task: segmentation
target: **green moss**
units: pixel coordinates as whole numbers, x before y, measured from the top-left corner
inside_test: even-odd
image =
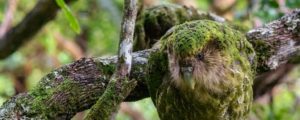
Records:
[[[272,45],[267,42],[260,40],[256,40],[251,42],[254,48],[255,48],[258,64],[257,62],[257,67],[256,71],[259,73],[261,73],[265,72],[269,70],[269,67],[265,64],[272,54],[274,54],[274,50],[272,46],[274,45]]]
[[[136,85],[136,81],[128,79],[127,77],[123,78],[116,78],[119,76],[113,76],[110,80],[105,91],[102,95],[92,107],[85,119],[88,120],[108,120],[111,116],[112,113],[116,111],[121,103],[135,87]]]
[[[147,35],[150,39],[158,39],[170,28],[175,25],[179,23],[177,16],[173,10],[174,9],[178,8],[178,6],[170,5],[164,5],[160,6],[157,6],[146,10],[145,12],[144,25],[145,31]]]
[[[145,33],[143,25],[144,23],[142,19],[144,18],[142,16],[141,18],[137,18],[136,25],[135,24],[134,40],[133,51],[136,51],[145,49],[150,47],[151,46],[147,46],[147,42],[145,40]]]
[[[178,24],[184,23],[184,22],[193,20],[202,19],[210,19],[205,15],[201,15],[196,12],[198,11],[194,9],[181,6],[172,4],[166,4],[168,5],[164,5],[156,6],[152,8],[146,10],[144,14],[144,26],[146,34],[149,38],[154,39],[158,39],[170,28]]]
[[[155,43],[165,34],[167,30],[174,26],[188,21],[206,19],[213,19],[206,13],[200,13],[197,9],[185,7],[183,6],[171,4],[163,4],[165,5],[160,5],[144,10],[144,12],[138,16],[138,20],[135,29],[136,27],[135,34],[135,44],[134,51],[149,48]]]
[[[27,112],[28,116],[34,115],[38,113],[43,119],[50,119],[56,116],[59,116],[60,113],[65,111],[69,111],[76,110],[75,105],[79,103],[76,97],[75,96],[80,93],[80,89],[78,85],[72,80],[68,78],[64,78],[63,80],[57,87],[53,88],[45,89],[45,86],[40,85],[38,86],[29,93],[34,99],[31,100],[34,102],[29,102],[33,104],[31,105],[31,109],[28,113]],[[20,103],[24,102],[25,101],[20,101]],[[68,96],[70,97],[65,97]]]
[[[176,54],[180,57],[184,57],[194,55],[199,51],[209,42],[213,41],[219,48],[223,50],[225,54],[229,54],[235,58],[231,58],[233,63],[237,61],[241,63],[244,69],[248,69],[250,65],[245,61],[244,57],[254,53],[252,46],[246,39],[244,35],[238,31],[235,30],[224,24],[208,20],[199,20],[197,21],[187,22],[183,24],[176,26],[171,34],[162,38],[162,44],[163,49],[172,48]],[[241,55],[246,55],[242,58]],[[246,53],[240,53],[242,52],[248,52]]]
[[[148,68],[147,72],[148,72],[146,81],[147,79],[148,88],[150,92],[151,97],[154,101],[156,99],[156,95],[155,95],[157,91],[157,88],[161,85],[163,78],[168,71],[168,63],[167,54],[162,51],[160,51],[151,54],[149,59],[147,60],[149,61]]]
[[[177,18],[176,18],[178,22],[178,23],[182,23],[186,21],[189,21],[190,19],[190,18],[189,14],[188,14],[186,9],[176,9],[176,12],[175,13]]]
[[[231,27],[244,33],[248,32],[250,30],[251,26],[251,25],[250,21],[241,21],[243,22],[239,21],[234,21],[229,23],[228,23],[230,27]]]
[[[118,96],[119,94],[114,85],[116,84],[116,79],[112,79],[109,84],[106,90],[103,94],[98,100],[92,107],[90,110],[90,111],[85,118],[87,120],[96,120],[100,118],[104,120],[107,120],[110,116],[112,112],[116,110],[118,105],[121,98]],[[102,109],[102,108],[106,108],[107,109]]]
[[[295,57],[294,57],[289,60],[289,63],[295,64],[299,64],[300,62],[300,55],[299,55]]]
[[[113,64],[103,64],[101,63],[97,65],[99,69],[100,67],[101,69],[101,73],[104,75],[112,75],[114,73],[115,69],[116,66]]]

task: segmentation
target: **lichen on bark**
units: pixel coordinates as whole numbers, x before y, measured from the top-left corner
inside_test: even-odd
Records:
[[[12,119],[16,118],[25,119],[71,119],[76,113],[90,108],[104,92],[107,86],[110,77],[115,69],[115,64],[118,58],[114,57],[90,58],[83,58],[73,63],[61,67],[53,71],[41,79],[37,86],[28,93],[19,94],[3,104],[0,110],[0,119]],[[133,53],[133,64],[130,79],[134,79],[138,81],[138,87],[135,88],[125,100],[126,101],[135,101],[149,96],[147,90],[145,87],[145,72],[140,68],[145,68],[149,54],[156,51],[150,50],[146,50]]]
[[[22,116],[30,118],[32,116],[36,119],[52,119],[63,118],[68,119],[72,117],[75,113],[88,108],[93,104],[88,101],[84,100],[90,100],[94,101],[97,100],[97,96],[100,96],[105,87],[108,82],[105,78],[109,76],[100,73],[101,69],[99,69],[93,59],[84,58],[67,66],[60,68],[45,76],[34,89],[24,95],[23,99],[16,99],[16,104],[22,112],[16,114],[22,118]],[[88,92],[93,89],[99,92]],[[87,86],[95,87],[93,88],[85,87]]]

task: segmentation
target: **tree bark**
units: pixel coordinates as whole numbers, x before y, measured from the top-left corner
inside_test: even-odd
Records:
[[[115,69],[115,65],[117,61],[117,56],[101,58],[83,58],[70,64],[61,67],[53,71],[41,79],[38,85],[31,92],[20,94],[12,98],[5,103],[3,105],[0,109],[0,119],[13,119],[17,118],[24,119],[70,119],[76,113],[90,108],[104,92],[107,87],[109,80]],[[149,96],[145,82],[147,59],[150,53],[157,51],[149,48],[149,50],[141,51],[133,53],[133,64],[130,79],[133,80],[137,80],[137,86],[124,101],[135,101]]]
[[[259,73],[268,71],[276,69],[279,65],[284,64],[289,62],[294,63],[298,63],[300,62],[299,58],[300,52],[300,11],[299,9],[293,11],[293,12],[284,16],[278,20],[273,21],[269,23],[262,27],[251,30],[247,33],[247,39],[251,42],[254,47],[256,51],[259,63],[258,62],[257,70]]]
[[[134,30],[137,13],[138,8],[137,4],[137,0],[124,0],[124,8],[123,19],[121,29],[121,33],[119,45],[117,68],[111,78],[104,93],[103,94],[97,101],[95,105],[93,105],[93,106],[85,119],[88,120],[95,120],[99,119],[104,120],[109,120],[109,117],[110,119],[112,113],[117,111],[118,108],[121,103],[129,94],[135,87],[136,85],[136,81],[134,80],[130,80],[129,77],[132,65],[132,56],[133,40]]]
[[[259,73],[255,79],[253,88],[254,90],[254,99],[255,99],[271,91],[273,87],[283,82],[281,78],[283,78],[292,69],[294,65],[290,65],[293,64],[299,64],[300,60],[299,58],[300,54],[300,33],[299,35],[300,27],[300,10],[298,9],[288,14],[277,20],[271,22],[262,27],[251,30],[247,33],[247,39],[251,42],[255,49],[258,61],[257,68],[257,72]],[[291,64],[285,64],[290,62]]]

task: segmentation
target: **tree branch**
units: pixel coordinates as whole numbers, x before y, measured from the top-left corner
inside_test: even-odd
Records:
[[[279,65],[287,63],[288,61],[293,62],[299,63],[300,61],[299,59],[291,59],[294,58],[298,58],[296,57],[300,55],[300,10],[298,9],[289,14],[286,15],[279,19],[269,23],[262,27],[251,30],[247,33],[247,38],[253,45],[256,51],[258,59],[258,72],[260,73],[276,69]]]
[[[119,50],[118,57],[117,68],[115,72],[111,78],[107,87],[104,93],[99,99],[96,103],[91,109],[91,110],[85,119],[90,120],[95,120],[99,119],[104,120],[108,120],[113,112],[117,111],[119,106],[121,103],[129,94],[136,86],[136,81],[134,80],[130,80],[129,77],[131,69],[132,63],[132,55],[133,39],[135,24],[137,13],[137,0],[124,0],[124,6],[123,19],[121,29],[121,35],[119,45]]]
[[[57,5],[55,1],[56,0],[39,0],[37,4],[35,6],[26,16],[20,23],[5,33],[0,39],[0,59],[4,59],[5,58],[14,52],[25,43],[30,40],[30,38],[36,34],[45,24],[55,18],[56,15],[58,10],[60,9]],[[65,0],[66,3],[70,3],[76,0]]]
[[[286,78],[289,74],[295,67],[295,65],[293,64],[286,64],[279,66],[277,69],[266,72],[257,76],[254,82],[253,89],[253,99],[255,100],[264,95],[271,92],[275,86],[279,85],[285,82],[287,82],[286,79]]]
[[[276,20],[262,27],[251,30],[247,33],[247,37],[254,47],[255,48],[258,60],[257,69],[257,76],[254,82],[253,88],[254,94],[254,99],[267,93],[272,90],[272,88],[281,83],[282,83],[282,78],[295,66],[290,64],[286,65],[286,63],[300,64],[300,60],[300,27],[300,9],[292,11],[293,12],[284,16],[278,20]]]
[[[109,80],[115,69],[115,65],[117,61],[117,56],[112,57],[100,58],[84,58],[59,68],[53,71],[41,79],[39,83],[31,92],[20,94],[12,98],[4,104],[0,109],[0,119],[12,119],[16,118],[25,119],[57,119],[61,118],[66,119],[70,119],[76,113],[90,108],[100,97],[104,92],[107,87]],[[151,53],[155,52],[157,50],[149,49],[151,50],[140,51],[133,54],[133,64],[130,79],[138,81],[137,86],[133,92],[132,91],[125,101],[135,101],[149,96],[145,81],[146,72],[144,70],[147,64],[147,59]]]

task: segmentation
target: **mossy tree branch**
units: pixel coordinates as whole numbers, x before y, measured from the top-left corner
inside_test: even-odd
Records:
[[[247,33],[247,39],[252,43],[254,47],[257,52],[257,56],[259,61],[258,67],[258,71],[259,73],[268,71],[276,69],[279,65],[284,64],[290,61],[290,62],[299,63],[300,61],[297,56],[299,56],[300,54],[300,9],[296,9],[298,10],[295,10],[291,13],[286,15],[279,19],[271,22],[267,24],[262,27],[251,30]]]
[[[294,65],[291,64],[299,64],[300,60],[300,10],[298,9],[291,13],[286,15],[279,19],[271,22],[259,28],[251,30],[247,33],[247,37],[254,47],[255,48],[258,60],[257,72],[259,73],[256,78],[254,82],[253,90],[254,94],[254,99],[267,93],[275,86],[282,83],[282,78],[288,74],[292,69]]]
[[[124,0],[123,20],[121,28],[121,35],[119,45],[117,68],[110,80],[104,93],[98,100],[94,106],[93,106],[85,119],[88,120],[95,120],[99,119],[104,120],[108,120],[113,112],[117,111],[121,102],[128,96],[130,92],[134,89],[136,85],[136,81],[134,80],[130,80],[129,77],[132,65],[132,55],[133,39],[135,24],[137,13],[138,8],[137,4],[137,0]]]
[[[117,61],[117,56],[113,57],[99,58],[84,58],[67,65],[61,67],[53,71],[44,77],[34,89],[27,93],[20,94],[12,98],[4,104],[0,109],[0,119],[24,118],[31,119],[71,119],[75,113],[88,109],[96,103],[96,102],[104,92],[107,87],[109,80],[115,69],[115,65]],[[149,50],[141,51],[133,53],[133,64],[131,72],[130,80],[137,80],[137,87],[129,95],[124,101],[135,101],[149,96],[145,82],[145,78],[146,74],[144,70],[146,67],[149,54],[156,51],[151,49]]]

